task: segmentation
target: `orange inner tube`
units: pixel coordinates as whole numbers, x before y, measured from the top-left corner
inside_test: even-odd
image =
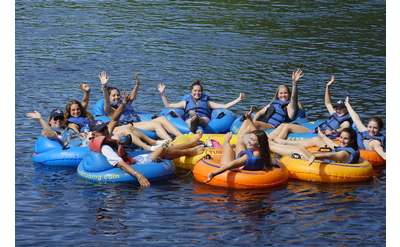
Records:
[[[230,188],[241,189],[252,189],[267,188],[281,185],[286,183],[288,178],[288,171],[284,168],[275,168],[275,166],[272,170],[266,171],[253,171],[238,169],[233,169],[225,172],[214,177],[208,184],[215,186]],[[193,172],[194,178],[198,181],[203,183],[207,180],[208,174],[216,170],[221,167],[220,160],[212,158],[214,159],[201,159],[194,167]]]

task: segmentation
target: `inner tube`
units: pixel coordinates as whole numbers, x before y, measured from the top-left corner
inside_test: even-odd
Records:
[[[280,163],[285,166],[289,173],[289,177],[300,180],[316,182],[333,183],[338,183],[357,182],[369,180],[373,177],[373,170],[372,165],[368,161],[364,161],[360,163],[352,164],[341,163],[335,162],[328,162],[316,160],[310,165],[308,165],[308,161],[300,159],[293,158],[289,156],[284,156],[280,159]]]
[[[139,185],[137,179],[119,168],[110,165],[104,155],[96,152],[89,151],[88,153],[80,163],[77,170],[79,176],[91,182],[108,183],[123,183],[130,182]],[[147,178],[151,182],[165,180],[174,176],[175,169],[170,160],[161,160],[158,162],[148,162],[148,153],[135,156],[133,158],[138,161],[131,166]]]
[[[231,126],[234,121],[236,117],[232,111],[225,109],[214,109],[212,111],[210,120],[207,126],[199,127],[198,130],[200,130],[204,133],[226,133],[230,130]],[[190,129],[186,122],[183,119],[184,111],[181,109],[171,108],[173,109],[164,108],[160,114],[166,116],[167,119],[171,121],[174,126],[183,133],[189,133]]]
[[[79,147],[73,146],[68,148],[64,148],[60,143],[54,140],[51,140],[45,137],[41,136],[36,141],[33,155],[32,160],[35,164],[39,164],[49,166],[77,167],[84,157],[89,151],[88,147]]]
[[[386,160],[385,160],[375,151],[370,150],[366,150],[360,149],[360,157],[363,159],[368,161],[371,165],[375,167],[376,166],[383,166],[386,164]]]
[[[257,189],[268,188],[283,185],[287,183],[288,175],[288,171],[284,168],[278,168],[274,167],[271,171],[252,171],[239,169],[235,169],[227,171],[214,177],[208,184],[214,186],[229,188],[240,189]],[[212,172],[221,167],[220,161],[213,159],[201,159],[194,167],[193,172],[194,178],[198,181],[204,183],[207,178],[209,173]]]

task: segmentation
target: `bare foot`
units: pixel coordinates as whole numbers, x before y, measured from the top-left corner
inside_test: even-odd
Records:
[[[199,117],[196,115],[192,116],[189,120],[189,126],[192,133],[196,133],[197,128],[199,123]]]

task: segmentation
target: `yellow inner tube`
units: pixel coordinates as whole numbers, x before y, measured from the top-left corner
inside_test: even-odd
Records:
[[[333,183],[356,182],[368,180],[372,178],[373,174],[373,170],[372,165],[368,161],[364,161],[360,163],[352,164],[340,163],[336,162],[328,163],[322,161],[316,160],[310,165],[308,165],[308,161],[299,159],[295,159],[288,156],[284,156],[280,159],[280,163],[286,167],[289,173],[289,177],[301,180],[307,181],[324,182]]]
[[[222,156],[222,149],[210,148],[205,148],[205,151],[201,154],[194,156],[189,157],[185,156],[183,156],[179,158],[173,160],[174,165],[179,168],[184,169],[192,169],[195,164],[200,160],[208,155],[212,157],[218,157]],[[213,140],[217,141],[222,145],[224,141],[224,138],[225,134],[203,134],[201,139],[199,140],[205,143],[208,140]],[[175,144],[181,144],[189,141],[193,138],[194,134],[187,134],[178,137],[172,142]],[[234,134],[230,142],[231,144],[235,144],[237,140],[237,136],[235,135]]]

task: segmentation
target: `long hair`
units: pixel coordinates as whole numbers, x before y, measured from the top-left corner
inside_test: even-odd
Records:
[[[250,133],[252,133],[256,135],[259,145],[261,159],[262,159],[264,166],[265,169],[271,169],[272,167],[272,162],[271,158],[269,145],[268,138],[266,134],[263,130],[255,130]]]
[[[278,94],[279,90],[283,88],[287,90],[288,92],[289,97],[288,99],[290,102],[291,98],[291,92],[290,88],[286,85],[282,85],[284,84],[280,85],[279,85],[275,93],[273,100],[277,100],[278,98]]]
[[[81,116],[84,117],[89,118],[87,119],[93,120],[93,116],[88,112],[85,110],[81,103],[77,100],[73,99],[68,102],[65,108],[65,112],[64,115],[65,119],[67,119],[71,117],[70,111],[73,104],[77,104],[80,109],[81,113]]]
[[[355,130],[351,128],[344,128],[341,132],[341,133],[344,132],[348,133],[350,136],[351,143],[350,144],[350,148],[351,146],[354,150],[358,150],[357,138],[357,134]]]

